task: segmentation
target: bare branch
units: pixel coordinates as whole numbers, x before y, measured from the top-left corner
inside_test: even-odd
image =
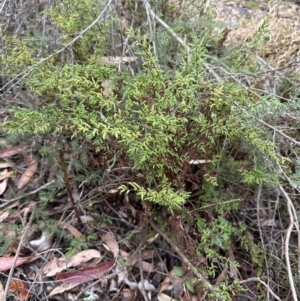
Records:
[[[298,301],[297,293],[295,287],[290,261],[289,254],[289,244],[290,236],[294,226],[294,221],[295,221],[293,212],[292,211],[293,204],[288,194],[281,185],[279,188],[287,202],[287,208],[290,220],[288,229],[287,230],[285,241],[285,250],[286,266],[288,274],[291,289],[293,298],[294,301]]]

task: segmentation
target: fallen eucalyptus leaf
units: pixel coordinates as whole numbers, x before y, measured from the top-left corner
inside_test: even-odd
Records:
[[[92,259],[95,258],[101,258],[101,255],[99,251],[92,249],[88,249],[90,250],[85,250],[78,253],[71,257],[69,261],[66,260],[65,257],[57,258],[53,258],[53,260],[49,262],[43,267],[43,271],[44,275],[48,277],[53,276],[62,271],[70,267],[75,267],[79,265],[83,262],[87,262]]]
[[[93,267],[90,267],[75,271],[57,274],[56,277],[57,280],[61,280],[65,283],[84,283],[94,279],[102,276],[106,273],[109,272],[116,262],[112,261],[108,261],[110,262],[106,262],[98,264]]]

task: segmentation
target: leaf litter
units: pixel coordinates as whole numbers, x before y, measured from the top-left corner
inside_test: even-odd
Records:
[[[20,253],[16,255],[19,244],[18,239],[23,234],[17,229],[9,234],[15,236],[14,243],[0,259],[0,271],[5,272],[15,266],[14,278],[9,280],[12,294],[16,300],[24,300],[28,297],[39,299],[60,295],[64,299],[70,299],[71,294],[76,301],[81,295],[87,294],[84,300],[103,296],[108,293],[123,300],[131,300],[144,297],[150,300],[178,300],[185,297],[188,289],[190,298],[194,293],[192,290],[193,286],[186,278],[174,275],[173,267],[184,270],[182,266],[182,259],[178,257],[174,248],[154,229],[149,226],[145,213],[134,194],[122,194],[118,191],[119,181],[106,187],[97,187],[98,194],[91,196],[88,191],[95,188],[87,183],[85,187],[87,192],[78,199],[78,193],[74,191],[74,199],[82,207],[79,220],[75,215],[67,193],[63,190],[54,192],[53,200],[42,207],[47,221],[43,223],[38,221],[33,225],[20,249]],[[2,170],[7,176],[3,179],[11,179],[2,188],[5,199],[9,201],[7,207],[0,211],[1,222],[7,236],[6,223],[17,223],[26,226],[36,204],[42,201],[38,198],[39,188],[34,187],[38,182],[33,180],[43,179],[39,174],[48,174],[41,166],[50,168],[49,164],[42,164],[41,160],[28,155],[26,147],[20,147],[2,152],[2,157],[7,158]],[[29,193],[30,201],[17,200],[11,203],[14,198],[12,191],[19,193]],[[70,187],[77,187],[73,175],[64,180],[70,181]],[[185,232],[177,232],[175,236],[187,236]],[[22,280],[19,275],[27,275],[27,281]],[[29,277],[33,269],[37,272],[34,277]],[[44,283],[49,283],[46,291],[42,289]],[[72,240],[78,241],[70,248]],[[30,195],[32,189],[37,192]],[[86,244],[82,247],[78,247],[82,243]],[[196,251],[191,249],[191,253]],[[67,254],[71,251],[72,255]]]

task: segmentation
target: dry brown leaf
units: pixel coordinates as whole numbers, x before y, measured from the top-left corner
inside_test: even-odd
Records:
[[[8,159],[7,159],[3,161],[1,159],[0,164],[0,169],[5,168],[11,167],[15,166],[15,163],[12,161]]]
[[[22,189],[29,181],[32,177],[36,171],[38,166],[38,160],[34,158],[31,158],[31,161],[26,170],[22,175],[19,180],[18,186],[17,187],[18,189]]]
[[[70,290],[75,287],[81,284],[79,283],[63,283],[63,284],[58,286],[53,289],[49,295],[49,297],[57,294],[60,294],[66,291]]]
[[[70,267],[75,267],[81,264],[82,263],[87,262],[94,258],[101,258],[101,255],[99,251],[93,249],[90,249],[83,251],[76,254],[72,257],[71,257],[69,261],[66,261],[65,257],[59,258],[54,257],[51,261],[46,264],[43,269],[43,274],[44,272],[45,276],[49,277],[53,276]]]
[[[29,288],[27,283],[18,279],[12,279],[10,283],[9,291],[15,295],[16,296],[14,296],[16,300],[21,300],[19,301],[25,300],[33,294],[29,293]]]
[[[2,222],[9,216],[9,212],[7,211],[2,211],[4,212],[0,212],[0,222]]]
[[[66,228],[76,239],[80,239],[82,237],[82,233],[69,223],[61,221],[57,223],[59,224],[58,225],[62,227],[62,228]]]
[[[157,271],[157,267],[156,269],[155,266],[152,264],[145,261],[142,261],[141,266],[143,271],[148,272],[146,273],[151,273]],[[135,266],[138,266],[138,263],[136,263]]]
[[[114,236],[109,232],[104,232],[101,234],[101,238],[112,253],[113,253],[115,259],[118,256],[119,252],[119,246]]]
[[[96,258],[100,259],[101,257],[101,255],[99,251],[94,249],[89,249],[80,252],[71,257],[71,258],[68,262],[68,266],[71,267],[71,266],[74,267],[79,265],[82,263],[90,261],[92,259]]]
[[[57,258],[55,257],[45,265],[42,270],[45,276],[49,277],[53,276],[57,273],[61,272],[63,270],[68,268],[66,259],[64,258]]]
[[[84,223],[93,222],[94,220],[94,218],[90,216],[86,215],[80,215],[80,219],[82,223]],[[70,219],[70,224],[72,225],[76,225],[79,224],[78,220],[75,216],[74,219],[73,217],[71,221]]]
[[[117,273],[118,279],[118,284],[117,282],[118,287],[121,283],[123,283],[125,276],[126,278],[126,273],[128,272],[122,271],[118,271]]]
[[[22,208],[22,211],[17,214],[21,214],[19,213],[23,214],[23,222],[26,223],[27,223],[29,213],[31,213],[36,204],[33,200],[32,202],[31,202],[24,208]]]
[[[6,169],[5,169],[1,171],[0,176],[0,180],[1,180],[11,177],[14,173],[14,171],[9,171]]]
[[[122,292],[122,296],[123,294],[122,299],[124,301],[130,301],[135,300],[134,296],[136,293],[137,292],[130,289],[123,289]]]
[[[228,268],[225,266],[221,272],[216,279],[215,282],[216,285],[219,285],[224,282],[228,274]]]
[[[169,289],[171,282],[170,278],[168,278],[164,280],[165,281],[161,283],[159,287],[159,291],[162,292],[166,290],[170,290]]]
[[[165,277],[162,283],[160,284],[159,291],[161,293],[165,290],[167,289],[168,290],[172,289],[174,294],[174,298],[179,297],[184,293],[184,279],[177,276],[175,272],[174,269],[170,271],[169,276]]]
[[[152,259],[155,257],[157,257],[156,252],[154,250],[146,249],[148,250],[144,250],[141,255],[141,256],[143,260]]]
[[[23,146],[19,147],[15,147],[8,149],[4,150],[1,152],[0,153],[0,158],[6,158],[14,155],[25,151],[27,150],[27,146]]]
[[[177,300],[165,294],[161,293],[160,292],[157,296],[157,299],[160,301],[177,301]]]
[[[139,267],[138,256],[136,256],[133,258],[131,258],[130,254],[122,250],[120,250],[120,255],[125,261],[129,261],[130,259],[131,264],[136,267]],[[154,272],[160,269],[158,268],[160,267],[154,267],[154,265],[143,260],[142,263],[142,269],[147,272]],[[145,259],[154,258],[154,252],[151,250],[145,250],[142,255],[142,259]]]

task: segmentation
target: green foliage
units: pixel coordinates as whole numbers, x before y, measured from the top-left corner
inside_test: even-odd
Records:
[[[248,127],[252,117],[254,123],[255,115],[247,110],[255,100],[237,84],[226,82],[211,84],[205,84],[203,64],[206,54],[204,41],[194,40],[191,53],[184,53],[180,66],[177,70],[165,72],[147,47],[147,41],[143,38],[139,45],[142,52],[138,54],[144,58],[144,71],[133,77],[126,73],[121,77],[117,75],[115,68],[89,60],[84,64],[67,64],[61,67],[49,62],[44,66],[35,70],[26,82],[33,92],[44,97],[46,101],[42,107],[36,110],[20,109],[12,109],[14,119],[3,125],[9,134],[21,133],[42,134],[62,134],[82,139],[94,145],[98,151],[114,152],[119,155],[125,151],[133,167],[137,172],[137,177],[146,182],[148,187],[140,187],[138,192],[142,199],[168,206],[172,210],[179,207],[187,197],[186,193],[172,192],[180,189],[180,184],[173,180],[181,169],[184,160],[188,159],[189,148],[194,150],[194,156],[213,156],[219,154],[224,142],[237,143],[243,139],[259,152],[266,153],[275,160],[279,160],[272,143],[264,139],[263,135],[256,126]],[[268,179],[251,178],[253,171],[241,172],[247,183],[267,182]],[[109,96],[104,96],[102,84],[108,79],[111,83]],[[116,92],[117,87],[122,92],[121,99]]]
[[[15,75],[23,71],[27,67],[32,65],[36,61],[32,57],[29,49],[23,41],[16,36],[4,35],[3,38],[5,46],[0,56],[0,62],[5,64],[7,66],[5,69],[5,73],[9,75]]]
[[[3,233],[0,238],[0,255],[1,257],[8,253],[9,252],[11,252],[11,248],[13,241],[14,243],[16,239],[21,232],[23,228],[22,225],[12,224],[7,224],[1,223],[0,225],[1,233]],[[15,235],[12,235],[12,233],[15,233]]]
[[[66,249],[65,257],[69,258],[73,256],[77,253],[83,250],[88,249],[88,241],[89,237],[84,237],[84,236],[79,239],[73,239],[69,242],[69,246]],[[95,238],[93,235],[92,238]]]
[[[86,0],[75,3],[73,0],[69,0],[62,2],[58,1],[53,9],[47,11],[51,16],[52,20],[65,34],[60,43],[64,45],[68,43],[76,36],[90,25],[98,16],[101,12],[102,7],[97,1],[91,0]],[[103,22],[101,25],[97,24],[89,30],[79,39],[71,45],[73,54],[75,58],[77,62],[85,62],[90,56],[91,52],[96,55],[103,55],[103,46],[107,41],[107,35],[105,32],[108,28],[110,22]],[[71,61],[74,58],[70,57]]]
[[[197,225],[199,230],[202,233],[201,240],[199,243],[199,247],[202,248],[209,258],[213,256],[210,255],[211,250],[210,249],[212,246],[216,249],[220,248],[224,250],[228,250],[230,246],[232,237],[237,232],[235,228],[233,228],[231,224],[223,217],[219,216],[218,219],[212,221],[209,225],[209,227],[203,227],[207,223],[203,220],[199,218]],[[209,246],[209,248],[206,247]]]

